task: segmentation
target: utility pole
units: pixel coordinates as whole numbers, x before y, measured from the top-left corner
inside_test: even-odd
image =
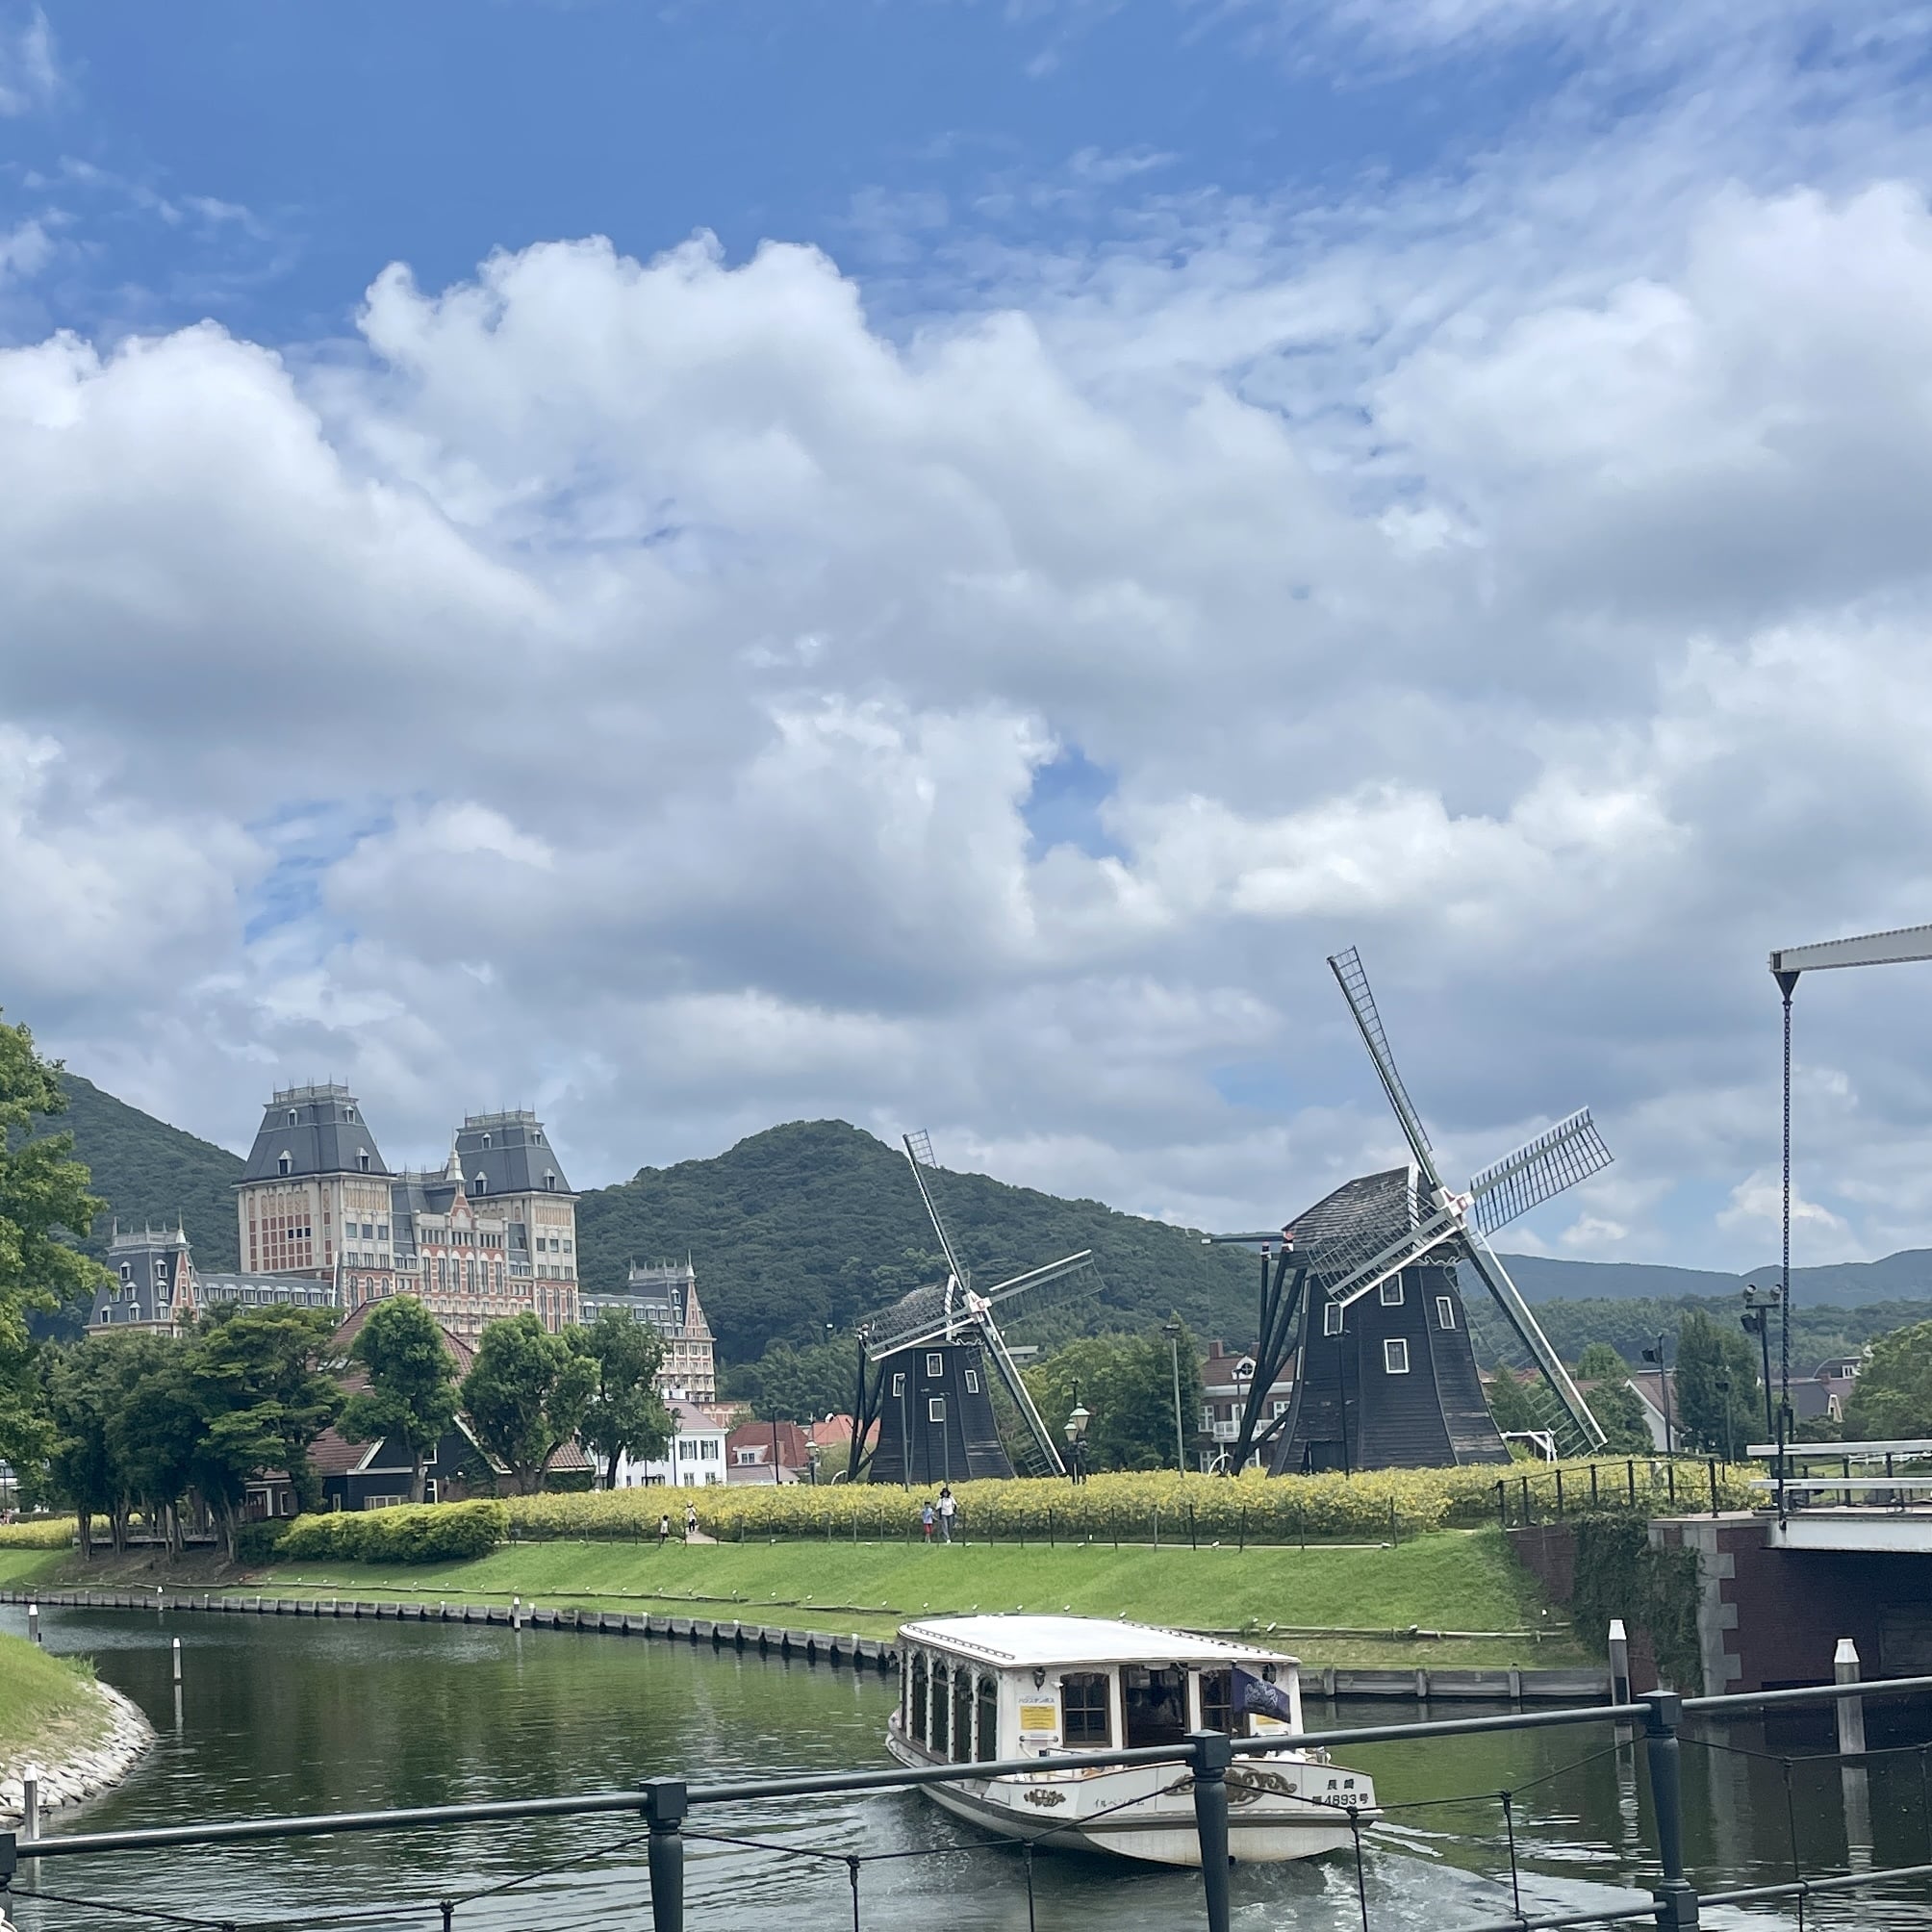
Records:
[[[1742,1293],[1746,1311],[1741,1319],[1741,1325],[1746,1334],[1756,1335],[1760,1341],[1767,1442],[1775,1442],[1776,1435],[1769,1359],[1770,1311],[1781,1305],[1782,1295],[1780,1288],[1762,1289],[1748,1284]]]

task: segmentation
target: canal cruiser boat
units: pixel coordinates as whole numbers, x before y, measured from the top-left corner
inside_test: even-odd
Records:
[[[901,1697],[885,1736],[889,1754],[907,1767],[958,1765],[960,1776],[922,1787],[941,1808],[996,1833],[1175,1866],[1199,1866],[1192,1777],[1185,1764],[1113,1767],[1068,1765],[1068,1756],[1144,1746],[1182,1746],[1195,1728],[1252,1739],[1301,1731],[1302,1711],[1297,1659],[1254,1646],[1171,1629],[1072,1615],[1005,1614],[943,1617],[906,1623],[900,1630]],[[1310,1857],[1351,1846],[1355,1828],[1377,1817],[1371,1778],[1335,1765],[1319,1747],[1236,1758],[1227,1776],[1231,1855],[1237,1861],[1272,1862]],[[976,1777],[973,1765],[1030,1758],[1060,1760],[1033,1773]]]

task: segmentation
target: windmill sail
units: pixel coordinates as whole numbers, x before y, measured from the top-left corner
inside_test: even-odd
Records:
[[[1440,1184],[1433,1160],[1431,1144],[1395,1065],[1359,952],[1352,947],[1344,953],[1330,956],[1328,962],[1342,991],[1418,1167],[1433,1184]]]
[[[1607,1436],[1534,1317],[1502,1262],[1479,1232],[1468,1240],[1466,1257],[1488,1289],[1534,1361],[1572,1428],[1581,1436],[1585,1454],[1602,1448]]]
[[[1472,1204],[1469,1217],[1484,1234],[1492,1233],[1552,1198],[1607,1167],[1613,1158],[1594,1127],[1589,1108],[1584,1107],[1472,1178],[1469,1188]]]

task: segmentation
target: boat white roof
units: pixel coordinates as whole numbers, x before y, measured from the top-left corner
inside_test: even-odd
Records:
[[[928,1618],[902,1625],[901,1639],[965,1654],[1005,1667],[1072,1665],[1255,1663],[1296,1664],[1294,1657],[1233,1640],[1206,1637],[1192,1632],[1112,1619],[1070,1615],[1008,1614]]]

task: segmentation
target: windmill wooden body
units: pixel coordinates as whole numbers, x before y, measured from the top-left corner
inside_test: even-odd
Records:
[[[1015,1474],[1016,1460],[1028,1474],[1065,1475],[1065,1465],[1052,1434],[1037,1411],[1001,1331],[994,1310],[1056,1285],[1062,1289],[1091,1273],[1092,1254],[1084,1250],[1002,1282],[980,1294],[974,1290],[939,1211],[929,1138],[922,1133],[903,1136],[907,1159],[949,1269],[945,1284],[920,1287],[860,1326],[856,1417],[848,1478],[926,1486]],[[1000,1379],[1019,1414],[1025,1432],[1011,1455],[999,1435],[991,1395],[991,1377]]]
[[[1249,1417],[1231,1462],[1262,1453],[1272,1473],[1505,1461],[1509,1453],[1489,1414],[1476,1362],[1458,1266],[1467,1264],[1496,1304],[1539,1377],[1550,1433],[1564,1448],[1583,1453],[1602,1445],[1603,1432],[1489,1244],[1487,1236],[1607,1165],[1612,1157],[1584,1108],[1472,1178],[1466,1190],[1451,1190],[1437,1172],[1429,1141],[1397,1071],[1358,953],[1352,950],[1329,959],[1411,1151],[1411,1163],[1347,1182],[1277,1233],[1209,1237],[1261,1247],[1262,1285],[1256,1386],[1294,1359],[1294,1391],[1287,1413],[1266,1427]]]

